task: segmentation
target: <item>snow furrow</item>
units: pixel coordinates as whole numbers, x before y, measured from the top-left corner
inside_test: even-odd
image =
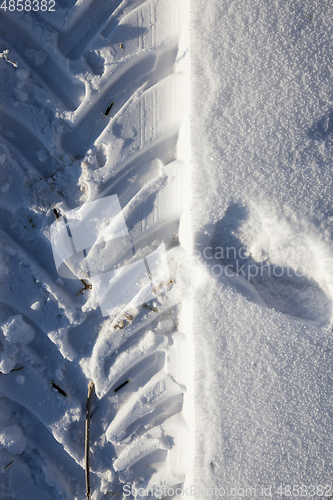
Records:
[[[74,84],[74,80],[59,62],[46,51],[44,47],[40,44],[30,35],[24,22],[19,20],[15,22],[11,13],[0,16],[0,28],[2,41],[2,45],[13,49],[32,72],[46,87],[65,109],[75,110],[80,103],[80,98],[84,90],[82,83],[77,80]],[[20,40],[17,44],[17,32],[20,31]]]
[[[99,137],[107,126],[123,114],[123,110],[130,102],[137,100],[142,93],[154,86],[169,75],[176,58],[176,46],[172,44],[159,53],[150,52],[141,52],[120,64],[118,63],[115,69],[111,74],[107,73],[104,79],[106,83],[99,86],[99,91],[92,90],[91,95],[80,107],[73,122],[74,126],[73,130],[63,132],[62,145],[65,151],[75,157],[82,158],[87,150]]]
[[[59,33],[59,49],[68,59],[73,60],[79,59],[85,49],[93,39],[108,23],[113,14],[117,17],[117,22],[124,8],[119,11],[119,15],[117,11],[119,6],[125,2],[122,0],[103,0],[97,5],[91,1],[87,8],[83,10],[81,15],[76,11],[70,20],[67,27],[63,31]],[[145,0],[136,0],[131,8],[134,9]]]
[[[54,278],[48,269],[40,264],[37,259],[24,249],[4,232],[4,231],[0,229],[2,248],[5,253],[9,256],[15,258],[26,272],[33,279],[34,283],[40,283],[42,288],[46,290],[49,295],[56,299],[60,307],[64,310],[65,314],[72,321],[76,321],[73,319],[83,315],[79,313],[78,314],[79,308],[75,303],[72,297],[60,286],[56,284]],[[15,288],[12,289],[15,293]],[[16,279],[12,281],[15,283]]]
[[[180,324],[182,294],[178,260],[185,258],[179,240],[183,185],[187,169],[182,143],[188,110],[184,56],[186,38],[183,34],[184,7],[173,0],[103,0],[97,4],[88,0],[66,6],[62,3],[53,19],[48,21],[46,13],[11,15],[7,12],[2,21],[4,49],[8,47],[20,65],[18,70],[4,61],[0,61],[9,78],[0,104],[1,118],[0,172],[4,171],[4,186],[0,193],[1,227],[0,265],[5,279],[0,278],[0,341],[6,348],[0,356],[6,375],[0,375],[0,391],[24,416],[23,435],[29,445],[19,454],[23,477],[31,467],[34,484],[25,497],[20,485],[5,486],[17,499],[48,498],[52,500],[82,499],[84,452],[84,409],[88,380],[95,383],[91,409],[90,447],[91,487],[97,500],[112,494],[123,496],[124,485],[182,484],[186,474],[185,462],[179,447],[185,426],[181,416],[186,396],[186,381],[179,362],[184,339]],[[163,241],[167,256],[168,278],[153,287],[155,298],[134,306],[128,300],[111,316],[103,319],[95,276],[71,280],[59,276],[53,258],[50,229],[62,215],[71,224],[71,210],[113,195],[118,197],[135,257],[149,256],[156,248],[156,242]],[[27,344],[16,344],[9,339],[21,321],[35,331],[35,339]],[[109,250],[92,246],[86,248],[87,256],[103,261]],[[117,251],[117,260],[128,262],[128,243]],[[40,427],[42,436],[49,432],[43,446],[38,444],[35,430]],[[44,472],[38,479],[35,470],[39,468]],[[14,182],[17,188],[15,196],[11,187]],[[19,42],[15,34],[19,29],[21,33]]]
[[[21,154],[37,171],[42,177],[47,178],[54,172],[61,167],[61,163],[53,157],[50,154],[49,150],[35,134],[31,128],[23,123],[19,119],[1,105],[0,109],[1,115],[1,127],[0,131],[6,141],[13,145]]]

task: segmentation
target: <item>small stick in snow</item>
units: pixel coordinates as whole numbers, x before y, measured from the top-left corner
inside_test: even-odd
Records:
[[[18,367],[20,368],[15,368],[11,370],[10,371],[9,373],[22,370],[23,369],[25,368],[23,367]],[[0,371],[0,374],[2,374],[4,373]]]
[[[65,397],[67,397],[67,395],[57,384],[56,385],[52,379],[51,381],[51,386],[54,388],[61,394]]]
[[[82,279],[79,280],[83,283],[84,287],[84,288],[80,290],[80,291],[76,293],[76,296],[84,294],[83,293],[83,291],[88,289],[90,290],[92,289],[92,285],[90,284],[88,284]]]
[[[12,60],[8,57],[9,50],[7,50],[9,49],[5,50],[1,53],[0,54],[0,58],[4,58],[7,62],[11,63],[14,67],[18,67],[17,63]]]
[[[114,103],[115,102],[111,102],[111,103],[107,108],[105,112],[105,114],[107,117],[109,113]]]
[[[88,392],[86,404],[86,410],[85,433],[85,468],[86,486],[86,490],[87,500],[91,500],[90,484],[89,469],[89,449],[90,427],[90,419],[91,403],[91,399],[93,394],[94,386],[94,382],[89,382],[88,388]]]
[[[82,282],[85,287],[85,289],[92,289],[92,285],[91,284],[87,284],[83,279],[79,280]]]
[[[5,466],[3,470],[7,469],[14,461],[13,459],[12,461]]]
[[[114,329],[123,329],[125,325],[123,320],[118,320],[117,324],[114,327]]]
[[[54,208],[53,211],[56,218],[57,219],[61,218],[60,217],[60,211],[58,209]]]
[[[114,390],[115,393],[119,391],[121,389],[130,382],[128,381],[130,380],[127,380],[118,387]]]
[[[145,303],[143,304],[142,305],[142,306],[154,312],[158,312],[158,309],[157,308]]]

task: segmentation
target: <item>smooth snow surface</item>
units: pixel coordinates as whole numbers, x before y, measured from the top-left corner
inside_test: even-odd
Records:
[[[258,498],[262,498],[261,487],[270,488],[273,498],[279,498],[278,485],[326,485],[332,482],[333,424],[332,419],[332,298],[333,294],[332,205],[333,170],[332,155],[332,3],[328,1],[217,1],[193,3],[191,46],[193,91],[192,120],[194,159],[193,217],[196,236],[195,252],[206,275],[197,289],[194,304],[194,329],[197,355],[196,362],[196,409],[198,434],[196,448],[196,485],[207,488],[212,487],[224,488],[216,498],[250,498],[254,487]]]

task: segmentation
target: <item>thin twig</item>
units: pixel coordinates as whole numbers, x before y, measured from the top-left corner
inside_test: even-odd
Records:
[[[82,295],[84,290],[88,289],[90,290],[92,289],[92,285],[90,284],[88,284],[82,279],[79,280],[84,284],[84,288],[79,291],[76,295],[76,296],[81,295]]]
[[[60,219],[60,211],[58,209],[54,208],[53,209],[54,214],[56,218],[56,219]]]
[[[51,386],[54,388],[61,394],[65,397],[67,397],[67,396],[66,392],[62,389],[56,384],[55,384],[53,380],[51,380]]]
[[[124,382],[114,390],[115,393],[119,391],[121,389],[130,382],[128,381],[130,380],[127,380]]]
[[[111,109],[114,103],[115,102],[111,102],[111,103],[107,108],[105,112],[105,115],[108,116]]]
[[[4,58],[7,62],[11,63],[14,67],[17,67],[18,66],[17,63],[12,60],[8,57],[9,50],[7,49],[0,53],[0,58]]]
[[[88,392],[86,406],[86,413],[85,436],[85,468],[86,486],[86,490],[87,500],[91,500],[90,484],[89,469],[89,449],[90,427],[90,417],[91,399],[93,394],[94,386],[94,382],[89,382],[88,388]]]
[[[25,368],[23,367],[18,367],[20,368],[15,368],[9,371],[11,372],[8,373],[16,372],[14,371],[19,371]],[[0,371],[0,374],[4,374],[4,373]]]

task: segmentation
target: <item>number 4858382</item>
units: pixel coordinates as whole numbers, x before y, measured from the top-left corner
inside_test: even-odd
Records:
[[[3,0],[0,6],[0,9],[7,11],[7,10],[12,12],[15,11],[44,11],[55,12],[55,0],[40,0],[42,1],[36,0]]]

